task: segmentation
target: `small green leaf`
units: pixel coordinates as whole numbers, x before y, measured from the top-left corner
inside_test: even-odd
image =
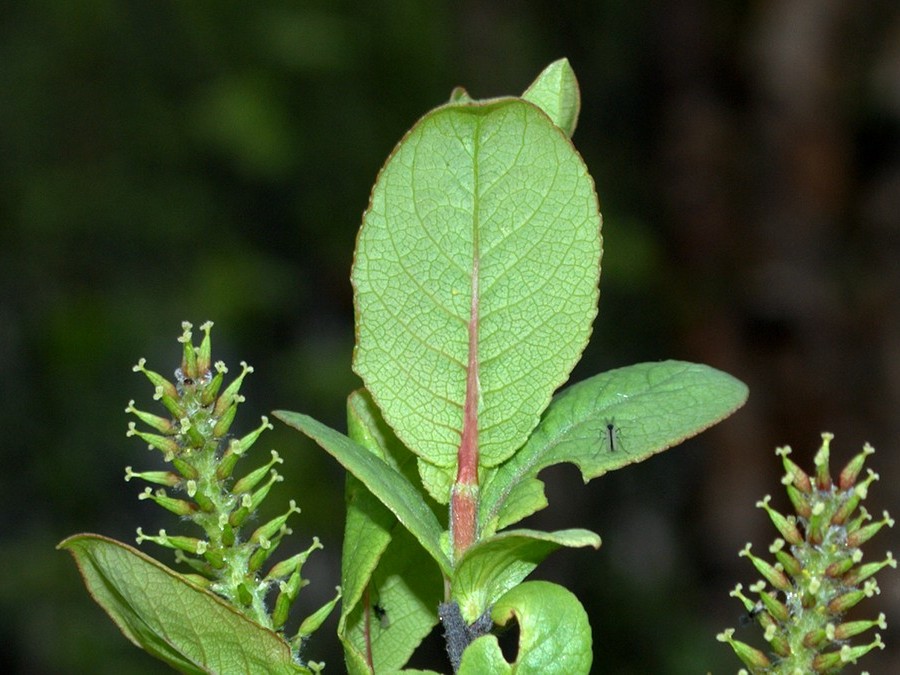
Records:
[[[527,516],[548,506],[548,502],[544,490],[544,483],[536,478],[526,478],[515,484],[503,498],[502,505],[495,526],[484,529],[484,535],[489,536],[492,532],[502,530],[511,525],[519,522]],[[489,484],[492,479],[488,478],[484,484]],[[483,508],[481,512],[489,510]]]
[[[596,309],[601,248],[600,217],[592,181],[581,158],[558,127],[531,104],[518,99],[497,99],[485,102],[448,104],[424,116],[398,145],[380,173],[360,230],[352,275],[355,292],[357,340],[353,363],[385,418],[402,442],[432,467],[444,467],[442,486],[455,465],[463,427],[468,372],[477,367],[476,408],[480,465],[492,468],[510,457],[534,429],[554,390],[565,380],[587,343]],[[443,503],[449,500],[422,474],[430,493]]]
[[[587,615],[577,598],[562,586],[543,581],[529,581],[514,587],[495,604],[491,616],[495,624],[505,627],[513,618],[518,622],[520,635],[517,658],[513,665],[506,663],[495,635],[486,635],[476,640],[464,651],[458,674],[471,675],[514,673],[539,673],[543,675],[579,675],[590,673],[592,661],[592,637]]]
[[[396,469],[353,440],[306,415],[287,411],[274,411],[274,415],[280,420],[304,433],[317,443],[363,483],[397,518],[416,538],[437,563],[443,572],[449,575],[451,566],[448,558],[442,549],[440,543],[442,528],[433,512],[413,485]]]
[[[575,131],[580,110],[580,92],[575,74],[567,59],[563,58],[548,65],[522,95],[523,99],[536,105],[544,111],[551,119],[569,138]]]
[[[453,104],[468,104],[473,102],[474,100],[469,94],[465,87],[457,86],[451,92],[450,98],[449,102]]]
[[[348,669],[352,673],[371,673],[366,663],[370,653],[374,672],[396,672],[406,664],[419,644],[432,630],[438,621],[436,609],[443,596],[443,585],[440,571],[425,551],[406,530],[398,526],[392,541],[379,560],[363,599],[341,617],[339,635],[344,646]]]
[[[347,511],[344,534],[344,552],[342,559],[341,583],[344,594],[342,613],[356,605],[361,599],[379,559],[389,545],[398,522],[395,516],[354,476],[348,474],[346,492]]]
[[[343,645],[347,670],[350,675],[368,675],[371,671],[368,665],[362,622],[364,618],[361,606],[373,574],[399,523],[390,511],[353,475],[348,474],[346,492],[347,511],[344,535],[344,551],[342,557],[342,586],[345,590],[338,627],[338,635]]]
[[[337,632],[344,646],[346,667],[351,675],[371,673],[369,659],[376,672],[395,672],[405,664],[423,638],[430,633],[437,620],[435,608],[441,599],[441,575],[428,554],[398,522],[391,512],[354,476],[347,475],[347,517],[345,527],[342,584],[346,591]],[[348,397],[348,430],[353,439],[402,473],[415,478],[415,456],[399,442],[381,418],[368,393],[360,389]]]
[[[99,535],[81,534],[67,538],[57,546],[72,554],[91,595],[113,620],[128,639],[154,656],[185,673],[265,672],[270,673],[311,673],[293,661],[289,645],[273,632],[251,621],[216,595],[197,587],[175,572],[130,546]]]
[[[347,510],[345,525],[341,580],[344,596],[341,614],[346,614],[360,602],[381,556],[389,544],[398,521],[391,511],[378,500],[360,480],[348,474],[345,495]],[[394,454],[387,449],[393,435],[385,426],[366,391],[360,390],[348,396],[348,431],[351,439],[399,471]],[[391,445],[402,450],[400,442]]]
[[[515,530],[504,532],[482,540],[468,549],[458,564],[453,579],[453,594],[466,621],[472,623],[505,593],[525,579],[546,556],[561,547],[599,547],[601,543],[600,537],[594,533],[584,529],[571,529],[554,532],[528,530]]]
[[[521,519],[546,505],[542,484],[536,477],[541,468],[569,461],[579,467],[585,482],[626,465],[643,460],[701,432],[731,414],[745,402],[748,392],[746,385],[729,375],[707,366],[677,361],[639,364],[606,372],[571,386],[558,395],[546,411],[538,427],[521,450],[498,470],[482,492],[479,519],[482,532],[488,534]]]

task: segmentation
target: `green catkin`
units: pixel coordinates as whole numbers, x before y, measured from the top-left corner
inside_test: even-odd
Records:
[[[730,645],[751,675],[794,675],[798,673],[837,673],[875,648],[885,647],[878,633],[867,643],[854,646],[849,641],[875,628],[886,629],[883,613],[876,619],[841,623],[845,611],[880,592],[873,576],[886,567],[896,567],[896,561],[890,553],[880,562],[861,564],[863,556],[859,547],[886,525],[892,528],[893,520],[885,513],[882,521],[863,525],[870,517],[860,505],[877,475],[870,471],[864,480],[859,481],[865,459],[875,452],[869,444],[848,462],[836,481],[832,480],[829,468],[830,444],[834,436],[825,432],[815,460],[813,479],[788,458],[790,447],[779,448],[776,452],[782,459],[786,473],[783,481],[796,516],[783,516],[771,508],[768,496],[759,503],[782,536],[770,549],[778,563],[773,565],[753,555],[748,544],[742,552],[765,579],[749,588],[761,598],[758,604],[744,595],[740,584],[732,592],[744,605],[763,630],[772,653],[767,655],[734,638],[734,629],[726,629],[716,638]]]
[[[257,513],[275,483],[283,479],[274,467],[283,461],[274,450],[268,461],[235,481],[230,479],[239,460],[248,454],[264,430],[273,428],[264,416],[259,426],[242,437],[232,438],[229,432],[243,397],[239,392],[243,379],[254,370],[244,362],[241,373],[221,392],[227,368],[221,361],[212,365],[211,321],[200,326],[204,335],[199,349],[192,344],[191,323],[182,323],[182,361],[175,375],[176,385],[145,366],[144,358],[133,369],[144,374],[154,387],[154,399],[160,401],[170,414],[168,418],[137,410],[132,400],[125,410],[151,431],[138,430],[136,421],[129,424],[127,436],[136,436],[161,453],[173,470],[140,472],[127,468],[125,480],[138,479],[179,492],[176,497],[148,487],[139,495],[201,528],[204,537],[174,536],[161,529],[158,535],[146,535],[138,528],[137,543],[148,541],[175,551],[176,561],[192,570],[184,576],[197,586],[214,590],[259,625],[281,632],[302,586],[301,567],[310,553],[321,545],[316,537],[308,550],[273,565],[266,575],[260,570],[291,530],[286,524],[290,516],[301,511],[292,500],[287,511],[257,527],[249,536],[240,527]],[[303,640],[288,640],[297,661]],[[267,610],[268,595],[278,588],[272,611]],[[335,600],[320,610],[333,609]]]

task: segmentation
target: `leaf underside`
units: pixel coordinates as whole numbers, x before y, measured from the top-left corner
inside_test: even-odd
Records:
[[[747,386],[728,374],[705,365],[676,361],[639,364],[609,371],[570,386],[555,397],[534,433],[512,459],[494,473],[482,492],[479,520],[482,531],[487,534],[507,526],[546,506],[542,483],[535,477],[542,468],[567,461],[578,466],[585,482],[674,446],[708,428],[732,413],[747,401]]]
[[[596,311],[601,245],[597,200],[587,168],[563,132],[533,104],[514,98],[443,106],[423,117],[399,144],[378,176],[360,233],[352,275],[355,290],[357,337],[354,367],[397,436],[419,457],[423,481],[434,498],[445,504],[462,434],[468,369],[476,362],[478,370],[477,402],[479,465],[487,468],[504,462],[528,438],[554,391],[566,379],[587,342]],[[470,331],[477,329],[477,353],[470,358]]]
[[[154,656],[184,673],[261,672],[283,674],[312,672],[293,662],[289,645],[273,632],[253,622],[217,596],[194,585],[177,573],[128,545],[99,535],[81,534],[67,538],[57,546],[72,554],[91,595],[113,620],[128,639]]]

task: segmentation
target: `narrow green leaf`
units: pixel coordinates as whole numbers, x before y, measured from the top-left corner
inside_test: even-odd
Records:
[[[353,475],[347,475],[347,512],[342,563],[342,584],[346,591],[337,632],[344,646],[346,668],[351,675],[370,673],[369,658],[376,672],[395,672],[405,664],[423,638],[430,633],[437,620],[436,608],[441,598],[441,575],[428,554],[398,522],[392,513]],[[360,389],[348,397],[348,430],[352,439],[411,479],[416,479],[415,456],[399,442],[381,418],[368,393]]]
[[[673,446],[726,418],[745,402],[748,392],[746,385],[725,373],[704,365],[675,361],[639,364],[606,372],[571,386],[558,395],[546,411],[538,427],[523,448],[493,476],[482,493],[479,516],[482,532],[489,534],[501,526],[506,526],[545,506],[542,483],[535,477],[542,468],[569,461],[578,466],[586,482],[607,472],[644,459]]]
[[[573,529],[554,532],[547,532],[523,529],[504,532],[482,540],[470,548],[458,564],[452,582],[454,599],[458,601],[463,617],[471,624],[505,593],[525,579],[549,554],[561,547],[599,547],[601,543],[600,537],[594,533],[584,529]]]
[[[364,484],[397,518],[415,537],[436,562],[445,574],[450,573],[450,563],[440,544],[442,529],[436,517],[415,487],[396,469],[351,439],[306,415],[287,411],[274,411],[274,415],[283,422],[297,429],[315,441]]]
[[[495,635],[486,635],[476,640],[464,651],[458,674],[471,675],[514,673],[540,673],[544,675],[579,675],[590,673],[592,661],[592,637],[587,615],[577,598],[564,587],[544,581],[529,581],[516,586],[503,596],[493,608],[491,615],[495,624],[504,626],[514,619],[518,622],[520,635],[517,658],[514,664],[506,663]]]
[[[354,476],[348,474],[345,494],[347,507],[347,513],[345,522],[341,582],[344,595],[342,606],[342,614],[347,613],[362,600],[365,590],[382,555],[389,545],[398,524],[396,517]]]
[[[128,639],[154,656],[185,673],[263,672],[270,673],[311,673],[293,661],[289,645],[273,632],[253,622],[217,596],[192,584],[175,572],[130,546],[99,535],[81,534],[66,539],[57,546],[71,553],[93,598],[108,614]]]
[[[580,110],[580,92],[575,74],[567,59],[563,58],[548,65],[522,95],[523,99],[536,105],[544,111],[551,119],[568,137],[572,136],[575,130]]]
[[[398,145],[380,173],[360,232],[352,275],[355,292],[357,340],[353,366],[400,440],[430,465],[452,472],[460,443],[469,368],[478,368],[477,415],[480,464],[488,468],[504,461],[525,442],[555,390],[565,380],[587,343],[596,309],[601,248],[600,218],[592,181],[581,158],[558,127],[532,105],[519,99],[497,99],[487,102],[453,103],[425,115]],[[445,504],[450,495],[438,493],[422,474],[429,491]],[[476,353],[470,354],[470,340],[477,331]]]
[[[382,554],[389,544],[398,521],[391,511],[385,506],[353,474],[348,474],[345,493],[347,512],[345,524],[341,582],[343,593],[342,614],[346,614],[359,603]],[[399,471],[394,454],[388,451],[387,447],[391,433],[377,417],[377,410],[368,395],[362,391],[355,391],[348,398],[348,432],[351,439]]]
[[[361,607],[372,576],[399,523],[393,515],[355,476],[348,474],[346,488],[347,513],[345,523],[342,563],[342,584],[344,595],[338,627],[338,635],[344,648],[345,664],[349,675],[369,675],[371,671],[367,662],[367,651],[364,638],[363,613]]]

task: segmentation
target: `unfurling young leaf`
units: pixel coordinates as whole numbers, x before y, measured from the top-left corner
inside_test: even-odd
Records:
[[[579,87],[573,70],[567,59],[560,59],[547,66],[521,97],[525,100],[533,103],[543,110],[558,127],[569,137],[573,135],[577,122],[581,104]]]
[[[463,655],[459,675],[472,675],[514,673],[538,673],[549,675],[568,675],[590,672],[593,657],[591,631],[587,616],[580,602],[571,592],[561,586],[544,581],[528,581],[513,588],[495,604],[490,615],[496,625],[505,626],[514,620],[518,625],[520,634],[516,660],[512,665],[505,660],[495,636],[487,635],[474,641]]]

